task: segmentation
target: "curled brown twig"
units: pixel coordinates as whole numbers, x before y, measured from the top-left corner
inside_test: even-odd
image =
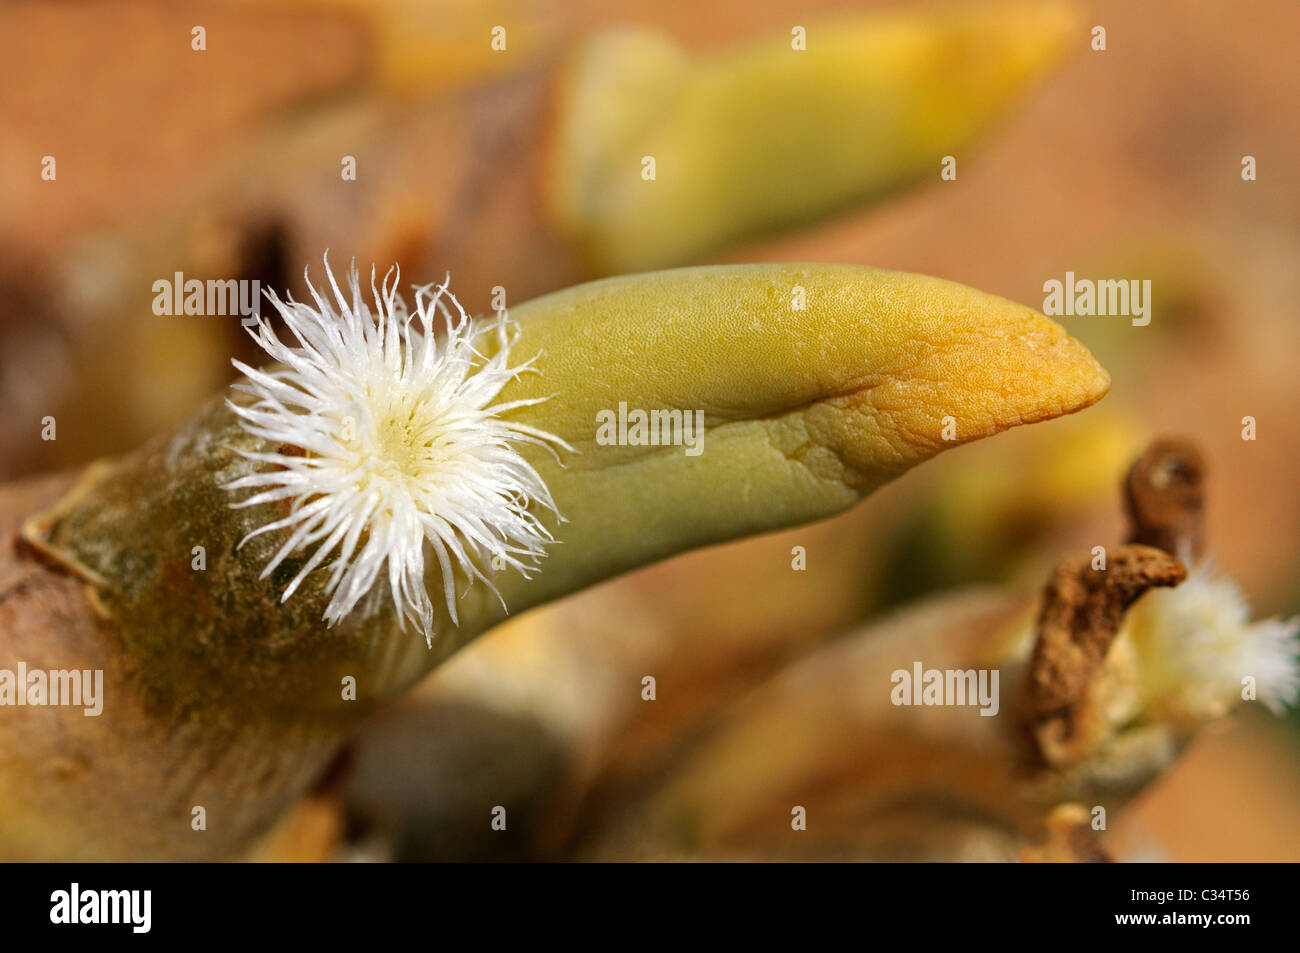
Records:
[[[1030,673],[1029,696],[1035,740],[1042,756],[1054,766],[1068,763],[1087,753],[1105,726],[1093,723],[1103,718],[1097,698],[1099,677],[1127,609],[1150,588],[1176,586],[1186,578],[1187,570],[1180,558],[1197,559],[1202,551],[1205,466],[1200,450],[1187,439],[1165,437],[1154,440],[1133,464],[1124,480],[1125,504],[1131,526],[1128,543],[1099,561],[1090,556],[1060,563],[1045,588]]]
[[[1124,482],[1125,506],[1132,527],[1128,542],[1153,546],[1184,559],[1199,559],[1203,549],[1204,488],[1206,468],[1202,455],[1194,443],[1183,438],[1163,437],[1155,440],[1131,467]]]
[[[1066,561],[1056,569],[1045,590],[1031,672],[1031,695],[1035,713],[1041,717],[1067,713],[1082,697],[1087,685],[1101,664],[1118,630],[1125,611],[1136,599],[1153,587],[1178,585],[1186,576],[1186,569],[1176,557],[1151,546],[1129,544],[1112,553],[1106,569],[1094,569],[1090,558]]]
[[[1155,547],[1130,544],[1113,553],[1106,569],[1094,568],[1091,559],[1070,560],[1058,567],[1045,590],[1030,673],[1029,698],[1034,719],[1033,732],[1040,753],[1049,764],[1062,766],[1087,755],[1108,735],[1108,717],[1106,700],[1111,680],[1102,675],[1111,645],[1118,633],[1126,610],[1150,588],[1176,586],[1186,578],[1187,570],[1177,558]]]

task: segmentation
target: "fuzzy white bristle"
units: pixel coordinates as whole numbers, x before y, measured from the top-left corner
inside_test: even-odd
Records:
[[[264,569],[263,579],[290,554],[316,546],[283,593],[283,602],[332,554],[324,618],[330,626],[347,616],[372,590],[383,569],[400,624],[415,623],[431,646],[435,613],[425,585],[426,550],[438,560],[448,615],[457,624],[455,570],[499,593],[489,576],[493,564],[529,575],[553,537],[534,510],[557,511],[543,479],[516,449],[521,442],[572,449],[557,437],[502,416],[546,398],[494,403],[505,385],[531,367],[534,359],[510,368],[509,351],[517,336],[503,314],[473,323],[444,283],[416,288],[413,314],[397,290],[398,269],[390,269],[379,289],[371,272],[372,307],[363,297],[355,265],[350,271],[349,298],[344,295],[325,260],[333,301],[308,284],[315,306],[268,295],[295,340],[283,343],[263,318],[252,336],[281,369],[257,370],[235,360],[245,379],[234,387],[253,396],[252,404],[227,401],[246,431],[265,441],[271,449],[242,454],[267,468],[225,484],[228,490],[257,489],[234,507],[290,501],[288,515],[260,527],[244,538],[285,531],[286,537]],[[489,358],[479,348],[491,335],[498,346]]]
[[[1300,691],[1300,668],[1298,664],[1300,618],[1250,622],[1248,606],[1238,586],[1230,580],[1214,577],[1211,567],[1204,562],[1192,569],[1186,581],[1177,587],[1150,591],[1128,611],[1124,631],[1139,652],[1146,711],[1173,718],[1202,719],[1222,715],[1243,697],[1243,679],[1253,678],[1258,700],[1276,713],[1295,703]]]

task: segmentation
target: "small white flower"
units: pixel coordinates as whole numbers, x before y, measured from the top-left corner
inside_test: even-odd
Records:
[[[295,340],[284,344],[263,318],[251,334],[281,369],[257,370],[235,360],[246,379],[234,386],[256,398],[247,406],[228,401],[246,431],[266,441],[273,449],[242,455],[269,468],[227,483],[225,489],[259,488],[253,496],[231,505],[250,506],[288,501],[288,515],[255,529],[243,541],[266,532],[291,531],[261,574],[264,579],[289,555],[315,545],[315,550],[282,593],[285,602],[309,574],[335,552],[326,589],[331,598],[323,616],[330,626],[345,617],[369,594],[384,570],[400,624],[414,622],[432,645],[434,609],[425,586],[426,549],[438,559],[449,617],[458,623],[453,579],[456,569],[499,594],[488,575],[489,567],[514,569],[528,577],[552,536],[533,509],[557,511],[543,479],[515,448],[521,442],[570,449],[564,440],[502,416],[546,398],[493,403],[507,383],[532,366],[532,360],[510,368],[509,351],[516,338],[503,314],[477,323],[471,321],[444,283],[416,288],[413,315],[397,291],[398,271],[391,269],[378,290],[372,268],[373,309],[363,298],[355,266],[351,269],[348,300],[340,289],[325,261],[334,301],[307,284],[317,307],[267,294]],[[496,347],[489,358],[480,349],[494,337]]]
[[[1182,585],[1148,592],[1127,612],[1125,627],[1141,657],[1146,708],[1166,716],[1199,719],[1220,716],[1241,700],[1242,679],[1249,676],[1255,680],[1259,701],[1276,713],[1295,703],[1300,692],[1300,667],[1296,658],[1300,648],[1300,619],[1250,621],[1249,608],[1238,586],[1229,579],[1215,577],[1208,562],[1195,565]]]

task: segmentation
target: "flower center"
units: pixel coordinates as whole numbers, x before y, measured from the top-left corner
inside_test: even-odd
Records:
[[[419,439],[411,414],[393,413],[380,420],[377,425],[378,459],[385,474],[395,479],[417,479],[427,464],[428,450],[428,441]]]

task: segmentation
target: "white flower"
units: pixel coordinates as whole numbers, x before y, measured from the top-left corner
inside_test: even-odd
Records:
[[[518,332],[510,333],[505,315],[473,323],[444,284],[416,288],[413,315],[397,291],[398,273],[392,268],[378,290],[372,268],[373,309],[363,297],[354,264],[346,299],[325,260],[334,301],[307,283],[316,307],[267,294],[295,340],[284,344],[263,318],[251,335],[281,369],[257,370],[235,361],[245,380],[234,386],[256,398],[250,405],[227,401],[246,431],[264,440],[272,449],[242,455],[270,468],[232,481],[225,489],[259,488],[256,493],[232,506],[251,506],[288,501],[288,515],[260,527],[244,538],[285,530],[288,536],[261,573],[264,579],[290,554],[316,546],[282,594],[285,602],[309,574],[335,553],[325,592],[331,596],[323,617],[330,626],[345,617],[369,594],[384,570],[400,624],[414,622],[432,645],[435,613],[425,585],[426,549],[438,559],[449,617],[457,624],[454,571],[485,584],[500,597],[488,573],[508,566],[528,577],[552,536],[534,510],[544,508],[559,516],[543,479],[515,448],[521,442],[570,449],[561,439],[502,416],[546,398],[493,403],[507,383],[532,366],[532,360],[511,368],[507,359]],[[495,339],[491,357],[482,352]]]
[[[1199,719],[1224,715],[1241,697],[1244,677],[1254,678],[1258,699],[1277,714],[1287,705],[1294,705],[1300,692],[1300,669],[1296,657],[1300,647],[1300,617],[1286,621],[1275,619],[1250,622],[1249,608],[1238,586],[1229,579],[1215,578],[1208,562],[1193,567],[1185,583],[1172,588],[1151,590],[1126,613],[1125,628],[1140,656],[1147,709],[1166,716]]]

